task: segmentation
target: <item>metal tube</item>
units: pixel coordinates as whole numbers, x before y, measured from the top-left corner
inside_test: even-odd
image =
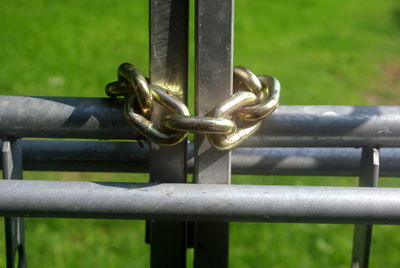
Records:
[[[251,138],[241,146],[245,147],[366,147],[400,147],[400,106],[280,106],[275,113],[263,121],[261,129]],[[91,98],[45,97],[0,96],[0,137],[78,138],[86,139],[135,139],[139,136],[128,126],[123,116],[121,99]]]
[[[128,125],[123,115],[122,103],[122,99],[102,98],[55,97],[37,97],[15,96],[0,96],[0,137],[26,137],[49,138],[113,139],[135,139],[139,137]]]
[[[266,146],[281,147],[373,147],[377,148],[384,147],[400,147],[400,106],[281,106],[268,119],[264,120],[259,131],[246,142],[243,143],[242,147],[264,147]]]
[[[400,188],[340,187],[269,186],[251,185],[187,184],[155,184],[65,181],[40,181],[0,180],[0,216],[56,217],[105,218],[203,221],[244,221],[277,222],[340,223],[400,224]]]
[[[5,217],[4,220],[6,248],[6,264],[7,268],[15,268],[13,267],[23,268],[27,268],[27,261],[25,247],[25,242],[24,219],[21,217]],[[23,180],[23,165],[21,143],[20,139],[11,141],[7,140],[2,145],[2,163],[4,167],[2,171],[4,180]]]
[[[352,261],[352,268],[368,268],[372,238],[373,225],[367,224],[356,224],[354,230],[353,240]],[[362,151],[360,179],[359,180],[359,187],[378,187],[379,172],[380,166],[379,154],[379,150],[375,148],[363,148]]]
[[[48,140],[22,140],[23,158],[24,169],[35,171],[83,171],[106,172],[139,172],[144,173],[148,172],[149,147],[145,143],[143,148],[137,142],[115,142]],[[236,148],[232,154],[232,174],[270,175],[293,175],[316,176],[360,176],[361,149],[347,148]],[[400,149],[394,148],[382,148],[380,152],[380,177],[400,177]],[[189,172],[193,172],[193,144],[188,145],[188,164]]]

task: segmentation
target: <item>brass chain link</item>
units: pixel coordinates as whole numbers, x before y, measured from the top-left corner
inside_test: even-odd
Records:
[[[152,84],[132,64],[124,63],[118,67],[118,81],[112,82],[106,85],[106,94],[111,97],[124,96],[124,115],[131,126],[149,141],[162,145],[174,145],[184,140],[188,132],[207,134],[210,143],[216,148],[222,150],[228,150],[237,146],[257,131],[261,124],[261,120],[273,113],[279,104],[280,92],[280,83],[276,78],[266,75],[256,75],[245,67],[235,67],[233,74],[233,83],[234,94],[211,111],[209,116],[191,116],[187,107],[182,101],[163,88]],[[159,128],[150,119],[154,101],[158,103],[172,113],[163,117]]]

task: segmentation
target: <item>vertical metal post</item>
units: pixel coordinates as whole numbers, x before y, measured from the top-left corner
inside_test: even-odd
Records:
[[[167,89],[176,96],[187,102],[188,53],[188,36],[189,0],[150,0],[150,16],[149,21],[150,27],[150,75],[151,83],[155,84]],[[152,221],[148,224],[149,228],[149,237],[151,245],[151,267],[186,267],[186,222],[172,222]],[[150,172],[150,180],[154,182],[167,182],[182,183],[186,182],[186,147],[187,143],[185,141],[175,146],[169,147],[162,147],[155,144],[151,144],[149,168]],[[157,104],[152,114],[152,121],[156,123],[166,111]]]
[[[196,115],[203,116],[207,114],[218,104],[229,97],[232,93],[233,23],[233,0],[196,0],[196,36],[195,40],[196,48]],[[194,229],[195,235],[194,244],[195,250],[194,267],[228,267],[229,233],[229,222],[217,223],[197,222]],[[195,162],[194,179],[196,183],[221,184],[229,184],[231,173],[231,152],[219,151],[212,147],[204,135],[195,135]]]
[[[359,224],[355,225],[353,242],[352,263],[352,268],[367,268],[369,263],[370,250],[372,237],[372,225],[363,225]],[[376,148],[363,148],[362,152],[361,163],[361,167],[359,183],[359,187],[376,187],[378,183],[380,162],[379,164],[379,150]]]
[[[24,219],[17,217],[5,217],[6,249],[6,262],[7,268],[11,268],[15,267],[17,256],[18,256],[18,267],[21,268],[27,267],[24,240]],[[3,179],[9,180],[22,179],[22,149],[21,142],[18,140],[11,141],[7,140],[3,142],[2,153]]]

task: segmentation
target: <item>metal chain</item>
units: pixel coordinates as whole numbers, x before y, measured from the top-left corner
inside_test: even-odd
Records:
[[[118,69],[118,81],[107,84],[106,89],[106,94],[111,97],[124,96],[124,115],[131,126],[148,140],[161,145],[174,145],[184,140],[188,132],[207,134],[210,143],[219,150],[228,150],[237,146],[257,131],[261,124],[261,120],[273,113],[279,104],[280,92],[280,83],[276,78],[266,75],[256,75],[245,67],[235,67],[233,72],[234,86],[234,93],[231,97],[215,107],[209,115],[201,117],[191,116],[187,107],[182,101],[165,89],[150,83],[149,79],[144,77],[134,66],[128,63],[122,63]],[[172,113],[161,118],[161,127],[157,127],[150,119],[154,100]]]

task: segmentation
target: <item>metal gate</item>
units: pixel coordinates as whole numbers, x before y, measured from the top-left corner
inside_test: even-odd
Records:
[[[186,248],[193,247],[195,251],[194,267],[228,267],[229,221],[328,223],[355,223],[352,267],[367,267],[371,242],[372,224],[398,224],[400,220],[400,190],[396,188],[376,188],[379,176],[399,176],[400,144],[400,106],[282,106],[264,121],[259,131],[234,151],[219,151],[211,146],[204,135],[196,135],[194,143],[183,142],[169,148],[152,143],[114,141],[44,140],[66,138],[71,139],[120,140],[142,139],[140,135],[132,130],[124,118],[121,99],[53,97],[0,96],[0,133],[2,140],[2,167],[4,180],[0,181],[0,215],[5,216],[7,267],[14,267],[18,255],[18,267],[26,267],[23,217],[51,217],[136,219],[147,220],[147,240],[151,246],[151,267],[186,267]],[[196,113],[202,116],[232,93],[233,0],[197,0],[196,5]],[[150,76],[153,84],[178,88],[186,95],[188,91],[188,43],[189,1],[167,0],[150,0]],[[360,176],[359,187],[322,187],[230,185],[230,174],[275,174],[279,175]],[[67,171],[149,172],[151,183],[130,183],[63,181],[22,181],[22,167],[26,170]],[[187,183],[187,173],[193,173],[194,183]],[[25,140],[21,138],[43,138],[39,140]],[[155,112],[164,113],[160,105]]]

